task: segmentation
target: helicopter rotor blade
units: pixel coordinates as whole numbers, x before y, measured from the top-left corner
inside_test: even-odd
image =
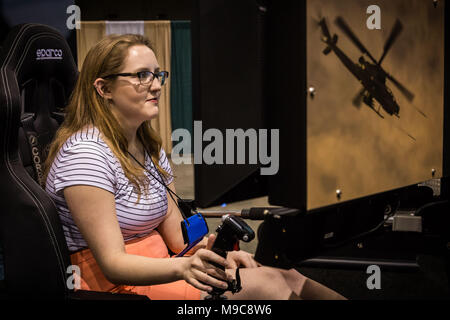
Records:
[[[359,92],[354,98],[352,102],[353,102],[353,105],[359,109],[361,106],[362,102],[366,89],[363,87]]]
[[[386,77],[392,81],[406,98],[411,102],[414,98],[414,94],[410,91],[407,89],[392,76],[390,74],[386,73]]]
[[[375,64],[379,64],[378,63],[373,57],[370,53],[365,47],[359,40],[347,24],[342,17],[338,16],[335,21],[337,25],[352,41],[359,49],[362,53],[367,55]]]
[[[329,41],[331,39],[331,35],[328,28],[325,18],[321,18],[319,22],[319,25],[321,28],[323,35],[328,38]]]
[[[385,57],[388,52],[399,35],[402,31],[403,30],[403,26],[401,22],[397,19],[393,28],[390,35],[385,44],[383,53],[378,63],[380,66]]]

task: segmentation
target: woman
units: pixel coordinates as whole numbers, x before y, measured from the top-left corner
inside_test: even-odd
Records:
[[[46,190],[54,200],[60,216],[73,263],[80,268],[81,289],[142,294],[154,299],[201,299],[214,287],[227,288],[226,281],[234,278],[236,266],[245,267],[240,272],[243,290],[236,294],[226,293],[230,299],[265,299],[314,298],[341,299],[340,295],[293,270],[282,270],[260,266],[249,253],[239,251],[230,253],[226,260],[210,250],[215,238],[211,235],[191,250],[189,257],[170,258],[167,247],[176,254],[185,247],[180,226],[181,214],[158,177],[175,192],[170,166],[158,135],[150,126],[150,120],[158,115],[158,99],[168,74],[161,70],[151,46],[144,37],[137,35],[108,36],[90,50],[86,57],[75,88],[66,110],[66,117],[51,146],[45,167]],[[226,267],[226,272],[215,266],[211,262]]]

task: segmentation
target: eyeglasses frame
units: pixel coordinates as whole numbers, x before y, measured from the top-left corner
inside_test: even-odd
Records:
[[[156,78],[161,82],[160,78],[162,73],[165,73],[165,81],[169,76],[169,72],[167,71],[160,71],[156,73],[147,70],[145,71],[141,71],[134,73],[123,73],[111,74],[101,77],[105,79],[118,76],[134,76],[138,78],[141,85],[147,85],[152,83],[155,78]],[[153,75],[153,79],[148,83],[143,84],[141,81],[141,79],[139,76],[140,73],[144,73],[142,72],[149,72]],[[163,85],[166,83],[164,82],[165,83],[161,85]]]

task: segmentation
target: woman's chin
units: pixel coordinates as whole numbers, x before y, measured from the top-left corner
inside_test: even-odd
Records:
[[[157,110],[152,110],[152,111],[147,113],[147,117],[148,119],[146,120],[151,120],[155,118],[159,115],[159,111],[158,108],[154,108]]]

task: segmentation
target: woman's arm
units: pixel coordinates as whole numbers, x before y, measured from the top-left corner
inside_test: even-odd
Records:
[[[168,209],[165,218],[159,225],[157,229],[159,233],[160,233],[169,249],[174,253],[178,253],[182,251],[186,246],[182,234],[181,226],[182,216],[178,207],[170,195],[168,191],[166,191],[168,202]],[[173,182],[167,186],[175,193],[176,193],[175,187]]]
[[[201,290],[210,290],[209,284],[221,286],[222,282],[208,275],[215,275],[219,278],[226,279],[226,275],[209,263],[210,260],[225,266],[227,265],[224,259],[209,250],[201,250],[194,256],[187,258],[175,258],[171,259],[143,257],[126,253],[123,238],[115,211],[115,200],[113,194],[105,190],[95,187],[78,185],[65,188],[64,195],[73,218],[104,274],[109,281],[116,284],[137,285],[151,285],[165,283],[183,279]]]

